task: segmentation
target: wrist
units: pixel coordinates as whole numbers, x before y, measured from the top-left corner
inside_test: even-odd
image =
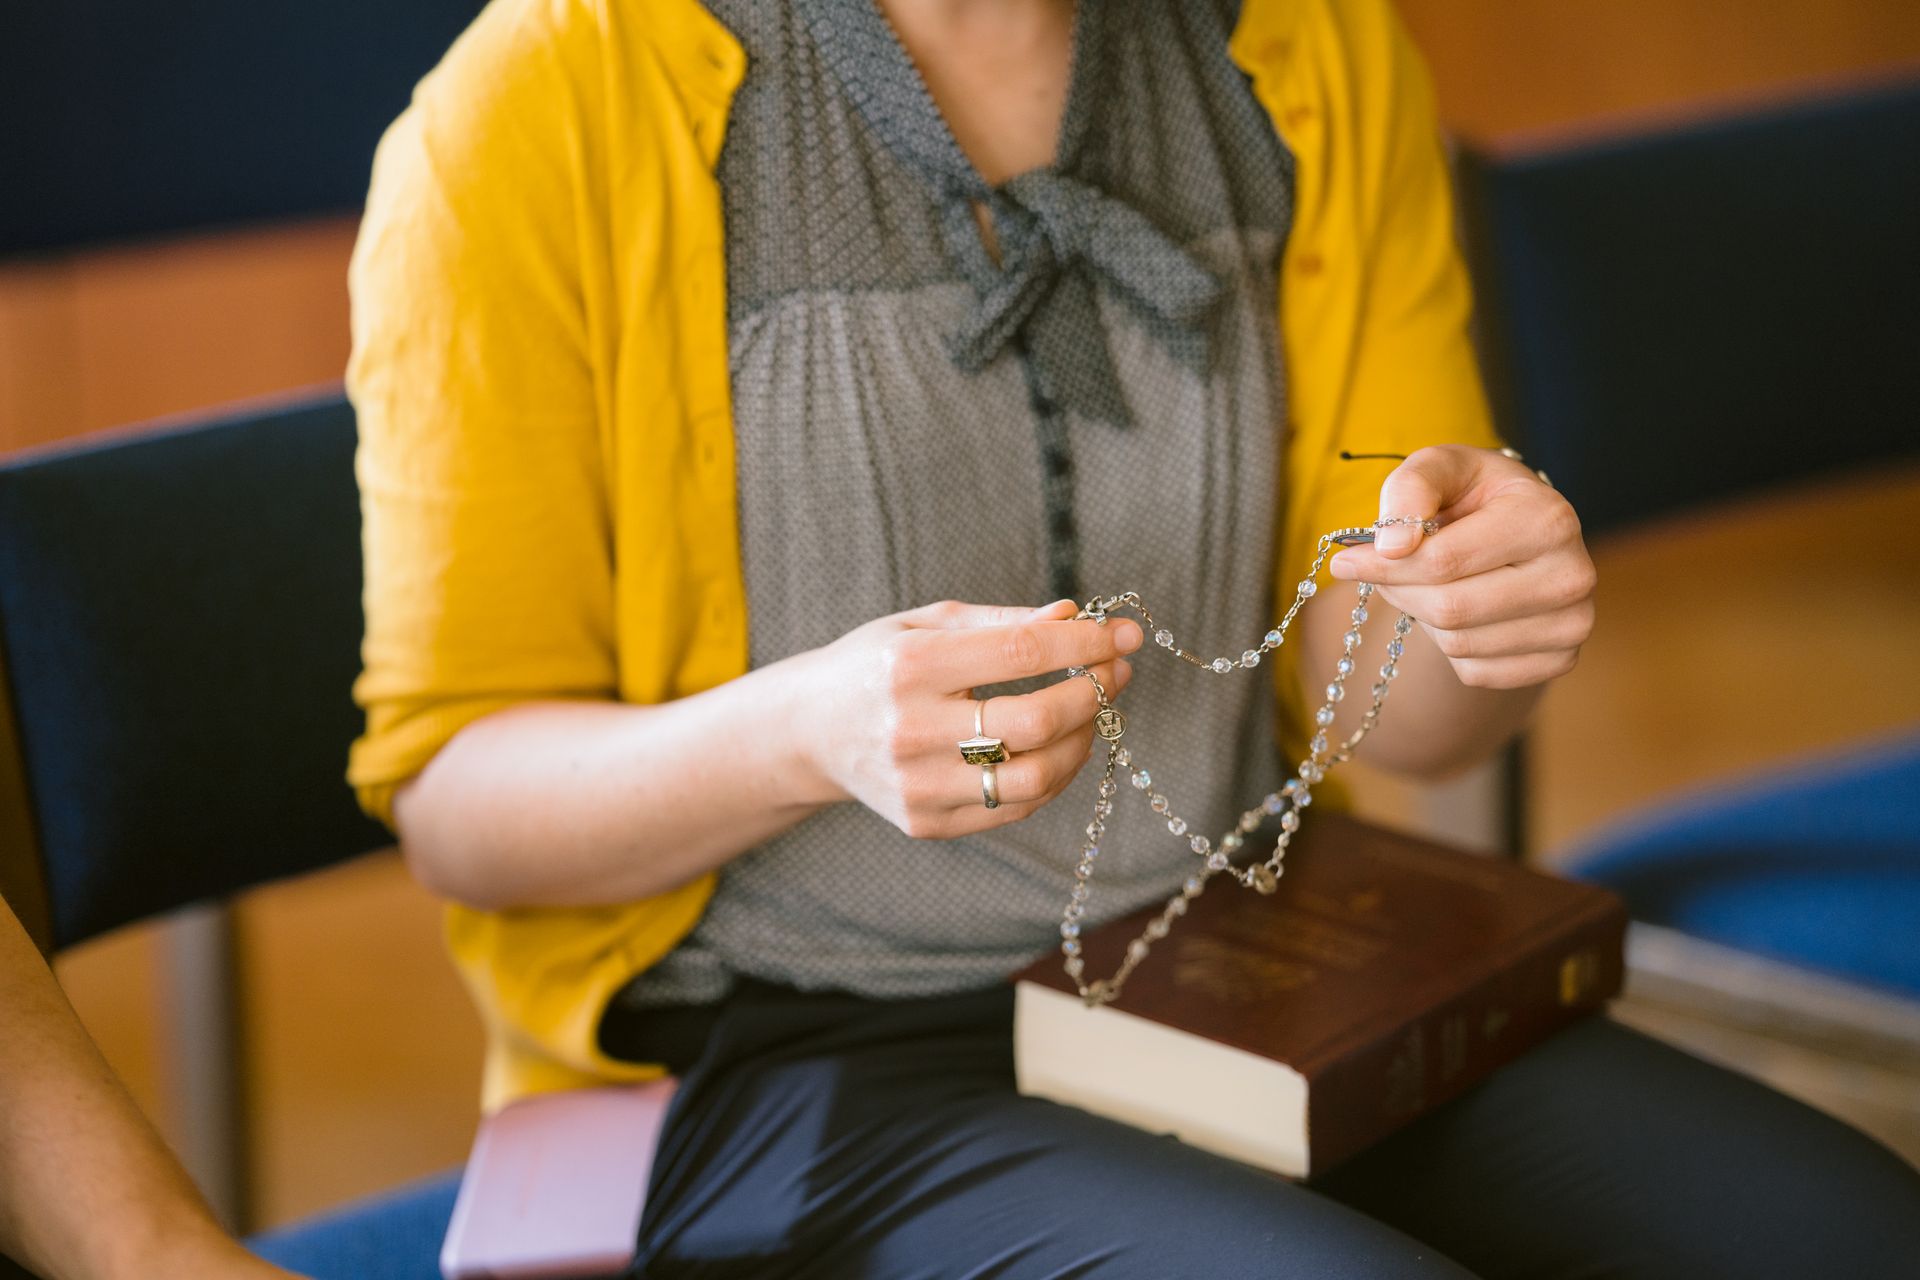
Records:
[[[851,798],[829,769],[821,747],[828,735],[821,733],[821,711],[827,686],[821,649],[801,652],[759,670],[768,688],[752,691],[752,700],[768,722],[777,727],[771,773],[781,784],[785,799],[794,806],[816,810]]]

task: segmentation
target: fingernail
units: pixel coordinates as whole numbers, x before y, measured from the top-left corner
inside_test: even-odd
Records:
[[[1117,647],[1123,652],[1132,652],[1139,648],[1144,638],[1143,630],[1138,624],[1130,620],[1121,620],[1116,626],[1115,638]]]
[[[1060,599],[1032,610],[1032,616],[1040,617],[1055,613],[1064,605],[1070,605],[1075,603],[1068,599]]]
[[[1117,658],[1116,662],[1117,678],[1118,683],[1124,684],[1131,679],[1132,664],[1126,658]]]
[[[1394,555],[1405,553],[1414,547],[1419,537],[1419,529],[1405,525],[1395,525],[1379,530],[1376,534],[1374,545],[1375,549],[1383,554]]]
[[[1333,556],[1328,562],[1327,567],[1330,575],[1336,578],[1347,578],[1352,576],[1352,558],[1348,553],[1343,551]]]

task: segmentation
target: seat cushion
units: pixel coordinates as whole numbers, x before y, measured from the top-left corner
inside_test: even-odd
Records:
[[[253,1238],[248,1245],[259,1256],[314,1280],[441,1280],[438,1260],[459,1185],[460,1172],[456,1170],[372,1197]]]
[[[1920,835],[1920,735],[1748,778],[1636,816],[1583,844],[1562,867],[1569,874],[1606,885],[1622,895],[1634,918],[1920,997]]]

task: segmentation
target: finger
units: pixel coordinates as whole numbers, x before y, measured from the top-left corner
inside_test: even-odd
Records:
[[[1071,600],[1063,599],[1036,608],[1014,605],[990,605],[952,600],[939,601],[897,614],[898,620],[911,627],[941,629],[1005,626],[1033,620],[1071,618],[1079,606]]]
[[[1388,475],[1380,488],[1380,519],[1432,519],[1470,489],[1480,470],[1479,451],[1459,446],[1433,446],[1417,450]],[[1394,524],[1378,530],[1372,548],[1381,556],[1393,560],[1412,553],[1423,541],[1422,529],[1416,524]]]
[[[1591,600],[1576,605],[1539,615],[1460,630],[1447,630],[1423,623],[1438,649],[1450,659],[1473,659],[1508,657],[1578,648],[1590,637],[1595,614]]]
[[[1090,724],[1033,750],[1014,753],[1008,761],[995,766],[999,795],[1002,805],[1042,801],[1056,794],[1073,780],[1092,755],[1094,736]],[[979,767],[959,763],[954,775],[955,808],[982,804]]]
[[[1466,578],[1506,565],[1523,563],[1545,554],[1578,537],[1578,523],[1570,505],[1542,484],[1531,482],[1500,489],[1480,507],[1450,522],[1435,535],[1422,538],[1412,552],[1393,559],[1381,554],[1376,547],[1358,546],[1342,551],[1329,561],[1329,573],[1337,579],[1369,581],[1379,585],[1442,583]]]
[[[1140,626],[1130,619],[1116,619],[1103,624],[1087,619],[1033,621],[969,629],[909,632],[901,638],[910,641],[902,655],[907,679],[941,692],[952,692],[1060,671],[1073,666],[1093,666],[1138,649],[1144,637]]]
[[[1002,695],[988,699],[980,720],[987,736],[1000,738],[1009,751],[1033,750],[1090,724],[1100,705],[1092,682],[1084,676],[1070,676],[1037,691],[1022,695]],[[1111,698],[1125,688],[1131,677],[1131,665],[1124,658],[1090,668]],[[973,703],[968,701],[965,712],[970,728]]]
[[[1578,649],[1511,657],[1461,660],[1452,664],[1456,676],[1463,684],[1481,688],[1522,688],[1540,684],[1565,675],[1577,665]]]
[[[1558,555],[1539,558],[1522,565],[1500,567],[1453,583],[1381,585],[1380,592],[1390,604],[1431,627],[1447,631],[1462,631],[1510,620],[1527,618],[1574,606],[1592,595],[1594,581],[1591,563],[1584,557]]]

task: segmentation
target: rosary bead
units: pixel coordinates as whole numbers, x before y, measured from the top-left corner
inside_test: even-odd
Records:
[[[1261,809],[1255,809],[1244,812],[1238,824],[1240,830],[1244,832],[1249,833],[1258,828],[1261,822],[1262,814]]]
[[[1080,925],[1070,920],[1062,923],[1060,930],[1062,937],[1068,939],[1077,939],[1080,933]]]
[[[1401,657],[1404,651],[1404,645],[1402,640],[1396,638],[1388,643],[1387,650],[1389,657],[1396,660]]]
[[[1322,707],[1316,714],[1316,722],[1323,727],[1331,725],[1336,715],[1331,707]]]
[[[1085,882],[1079,882],[1072,886],[1071,895],[1073,901],[1082,903],[1086,901],[1090,895],[1090,888]]]
[[[1251,668],[1257,666],[1260,660],[1260,652],[1256,649],[1248,649],[1242,653],[1240,661],[1243,668]]]
[[[1310,576],[1299,583],[1297,589],[1298,596],[1302,599],[1310,598],[1317,593],[1317,582]]]
[[[1298,771],[1301,777],[1310,784],[1316,784],[1324,778],[1324,771],[1321,765],[1314,761],[1310,760],[1301,764]]]
[[[1165,814],[1170,807],[1168,799],[1162,794],[1154,793],[1150,798],[1150,806],[1155,812]]]
[[[1204,882],[1199,876],[1189,876],[1183,886],[1183,894],[1188,898],[1196,897],[1204,889]]]
[[[1128,957],[1136,963],[1145,959],[1149,950],[1149,945],[1145,940],[1137,939],[1128,944]]]
[[[1266,633],[1264,638],[1266,645],[1278,647],[1283,641],[1283,634],[1277,629],[1273,629]]]
[[[1230,863],[1226,854],[1216,851],[1207,857],[1207,864],[1210,869],[1216,871],[1225,870]]]
[[[1346,649],[1350,650],[1359,646],[1362,640],[1362,634],[1357,630],[1350,630],[1343,635],[1343,643]]]
[[[1312,796],[1309,790],[1302,788],[1293,797],[1293,807],[1298,810],[1307,807],[1312,803]]]
[[[1084,914],[1084,904],[1071,902],[1063,909],[1063,915],[1070,920],[1079,920]]]
[[[1380,674],[1383,680],[1391,681],[1397,673],[1394,662],[1390,662],[1382,665],[1380,669]]]
[[[1404,636],[1410,632],[1414,621],[1408,616],[1403,614],[1395,622],[1395,635]]]
[[[1076,868],[1077,875],[1084,879],[1089,876],[1093,870],[1093,866],[1092,862],[1083,860]]]
[[[1237,851],[1244,845],[1244,836],[1237,830],[1228,833],[1222,837],[1221,848],[1229,852]]]
[[[1187,899],[1182,896],[1173,898],[1168,905],[1168,910],[1177,916],[1186,914],[1187,908]]]
[[[1368,620],[1369,616],[1367,608],[1363,605],[1354,607],[1351,613],[1351,620],[1355,625],[1363,624]]]
[[[1082,944],[1076,939],[1066,939],[1061,944],[1061,949],[1063,953],[1069,956],[1079,955],[1082,949]]]
[[[1163,916],[1154,918],[1147,923],[1145,930],[1146,934],[1153,940],[1159,940],[1165,938],[1169,932],[1170,926],[1165,918]]]
[[[1357,593],[1362,600],[1369,598],[1374,592],[1375,588],[1374,584],[1367,582],[1360,582],[1357,586]]]
[[[1131,778],[1132,785],[1138,790],[1145,790],[1151,786],[1151,775],[1144,769],[1135,772]]]
[[[1169,831],[1176,836],[1182,835],[1186,833],[1188,825],[1184,819],[1177,817],[1171,817],[1167,824]]]
[[[1336,664],[1336,673],[1343,678],[1353,672],[1355,664],[1350,657],[1342,656]]]
[[[1110,797],[1117,793],[1118,787],[1116,782],[1110,777],[1102,778],[1099,787],[1099,794],[1104,798]]]
[[[1165,629],[1161,629],[1155,632],[1155,643],[1164,648],[1173,648],[1174,638],[1171,632]]]
[[[1070,977],[1078,978],[1084,972],[1084,961],[1076,956],[1066,960],[1064,964],[1065,969]]]
[[[1129,749],[1122,747],[1117,750],[1115,756],[1116,763],[1121,767],[1125,767],[1131,764],[1132,757]]]
[[[1094,809],[1097,816],[1103,819],[1111,815],[1113,811],[1113,806],[1110,800],[1103,799],[1096,801]]]
[[[1205,854],[1210,850],[1211,842],[1206,835],[1196,834],[1189,839],[1190,848],[1197,854]]]
[[[1268,814],[1278,814],[1287,806],[1287,799],[1280,793],[1273,793],[1264,798],[1263,805],[1264,812]]]
[[[1291,796],[1295,795],[1304,789],[1305,784],[1296,778],[1286,780],[1281,789],[1282,793]]]
[[[1280,824],[1284,830],[1290,833],[1298,831],[1300,821],[1297,811],[1290,809],[1288,811],[1280,815]]]
[[[1329,743],[1326,733],[1322,732],[1315,735],[1309,744],[1310,752],[1316,756],[1328,750]]]
[[[1326,695],[1329,702],[1338,702],[1344,699],[1345,694],[1343,685],[1335,681],[1327,686]]]
[[[1388,692],[1389,686],[1385,681],[1375,683],[1372,687],[1372,695],[1376,700],[1384,698]]]
[[[1213,659],[1210,667],[1215,673],[1226,674],[1232,670],[1233,664],[1231,660],[1224,657]]]

